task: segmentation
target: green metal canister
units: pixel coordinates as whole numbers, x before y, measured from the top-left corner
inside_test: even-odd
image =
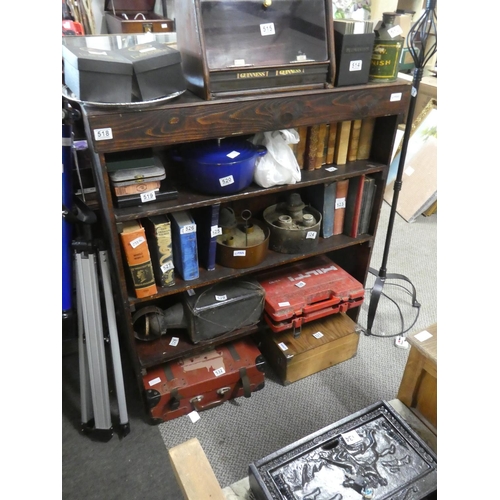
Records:
[[[383,20],[378,23],[374,30],[375,34],[375,39],[370,68],[369,81],[386,82],[396,81],[397,77],[399,62],[405,38],[401,36],[402,30],[400,26],[394,24],[398,13],[392,12],[385,12],[383,15]]]

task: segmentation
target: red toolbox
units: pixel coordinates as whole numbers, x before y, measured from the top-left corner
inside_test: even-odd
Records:
[[[265,360],[255,343],[249,337],[222,345],[198,355],[172,361],[149,369],[143,379],[149,411],[154,423],[161,423],[187,414],[193,411],[203,411],[219,405],[228,400],[242,396],[250,397],[252,393],[262,389],[265,383],[264,369]]]
[[[301,325],[310,321],[360,306],[364,299],[364,286],[343,269],[324,255],[319,255],[293,264],[287,267],[262,273],[255,277],[264,289],[266,294],[264,310],[264,318],[272,331],[277,332],[293,328],[300,332]]]

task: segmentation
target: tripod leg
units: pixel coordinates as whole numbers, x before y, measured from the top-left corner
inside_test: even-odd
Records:
[[[95,255],[89,252],[85,257],[77,252],[76,257],[79,284],[82,301],[82,309],[83,323],[86,336],[86,351],[88,362],[93,407],[95,423],[95,428],[92,434],[97,440],[108,441],[113,436],[109,398],[102,321]]]
[[[99,255],[107,318],[110,342],[116,390],[118,403],[120,422],[120,432],[121,436],[126,436],[130,431],[127,410],[124,386],[121,360],[114,305],[111,284],[110,276],[106,251],[100,251]]]
[[[95,426],[93,415],[91,396],[90,379],[88,369],[88,362],[84,339],[83,313],[82,308],[81,288],[79,284],[79,275],[78,268],[80,264],[75,258],[76,280],[76,295],[77,315],[78,337],[79,370],[80,388],[81,417],[82,429],[86,433]]]

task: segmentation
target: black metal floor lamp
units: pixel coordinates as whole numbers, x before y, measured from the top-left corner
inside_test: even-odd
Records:
[[[381,266],[378,272],[373,268],[369,267],[369,272],[377,277],[372,289],[369,303],[366,335],[372,335],[371,331],[375,317],[379,301],[383,291],[384,285],[387,279],[396,279],[406,281],[412,288],[412,306],[421,307],[416,298],[416,290],[410,279],[401,274],[387,273],[387,264],[394,223],[399,195],[402,185],[402,176],[404,171],[406,155],[410,138],[415,107],[419,86],[422,79],[425,66],[437,51],[437,15],[435,11],[437,0],[427,0],[425,10],[419,19],[410,29],[407,40],[408,49],[414,61],[415,67],[413,75],[411,94],[404,134],[402,142],[400,157],[396,179],[394,183],[394,190],[382,262]]]

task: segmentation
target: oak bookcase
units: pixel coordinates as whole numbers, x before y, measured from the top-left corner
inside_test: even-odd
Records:
[[[108,249],[115,295],[115,303],[120,339],[128,351],[140,390],[144,394],[142,379],[145,369],[176,358],[195,354],[219,344],[255,333],[259,327],[247,328],[195,345],[181,332],[179,345],[169,346],[169,334],[151,342],[142,342],[135,339],[132,322],[133,312],[144,305],[156,305],[164,309],[175,302],[180,292],[287,264],[318,254],[326,254],[364,285],[366,281],[385,185],[398,123],[409,106],[411,85],[401,79],[392,83],[363,85],[329,89],[283,92],[208,101],[201,100],[188,91],[174,99],[146,108],[81,107],[83,123],[88,143],[102,226],[103,238]],[[127,266],[120,247],[120,222],[196,208],[216,203],[229,204],[236,210],[250,208],[256,217],[268,206],[283,200],[289,191],[299,191],[306,186],[354,177],[363,174],[376,176],[377,184],[369,232],[356,238],[340,235],[320,240],[315,252],[304,254],[280,254],[270,250],[265,260],[257,266],[245,269],[232,269],[217,265],[213,272],[200,269],[199,279],[186,282],[177,277],[175,285],[167,288],[158,288],[158,293],[151,297],[138,299],[127,284]],[[179,144],[237,135],[244,136],[266,131],[365,118],[377,117],[369,160],[349,162],[331,173],[323,168],[312,171],[302,170],[302,180],[298,184],[263,188],[254,185],[236,194],[218,197],[196,193],[183,185],[181,167],[165,164],[167,179],[171,177],[179,193],[178,199],[161,202],[149,202],[134,208],[115,208],[106,163],[121,153],[151,148],[161,158],[165,158],[169,148]],[[359,312],[359,307],[348,311],[349,316],[356,322]]]

